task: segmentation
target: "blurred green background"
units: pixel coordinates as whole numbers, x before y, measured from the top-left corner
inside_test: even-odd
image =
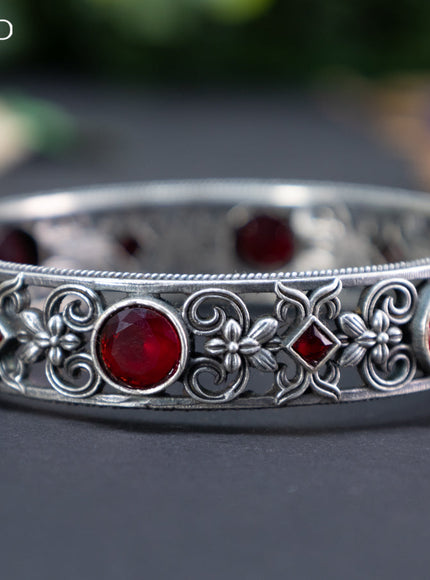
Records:
[[[376,139],[400,160],[407,160],[419,186],[430,189],[430,0],[243,0],[0,0],[0,19],[10,20],[14,27],[13,37],[0,43],[0,176],[38,154],[58,162],[82,151],[86,139],[92,140],[94,152],[107,146],[106,140],[96,136],[121,116],[116,104],[110,109],[109,91],[118,90],[114,103],[131,88],[141,107],[134,112],[133,125],[144,111],[145,93],[161,89],[167,100],[182,101],[185,109],[193,93],[202,90],[215,101],[199,101],[207,110],[205,123],[216,117],[215,86],[227,91],[226,104],[237,88],[244,94],[297,92],[298,103],[309,97],[328,119],[351,132],[367,131],[368,138]],[[262,101],[254,110],[257,116],[270,106]],[[105,113],[98,129],[93,126],[99,110]],[[190,94],[172,95],[191,84]],[[298,106],[286,99],[285,106],[287,112]],[[83,119],[95,102],[97,110]],[[118,131],[125,131],[123,119],[118,125]],[[0,36],[7,31],[0,22]],[[83,100],[84,88],[91,95]],[[154,126],[155,135],[160,133],[158,126]]]
[[[91,73],[100,76],[143,81],[185,80],[196,83],[210,79],[235,82],[265,80],[275,82],[304,81],[328,74],[349,71],[372,77],[405,71],[424,71],[430,69],[430,1],[424,0],[294,0],[0,0],[0,17],[12,20],[15,29],[14,38],[0,45],[0,68],[5,69],[52,67]]]

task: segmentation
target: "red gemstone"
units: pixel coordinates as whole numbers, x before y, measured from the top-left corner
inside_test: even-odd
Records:
[[[293,350],[297,352],[310,366],[314,367],[318,365],[332,348],[334,344],[330,339],[316,324],[312,323],[301,335],[292,346]]]
[[[24,231],[19,229],[7,229],[0,232],[0,260],[36,265],[38,264],[38,250],[36,242],[32,236]]]
[[[119,243],[127,253],[131,255],[135,255],[138,251],[140,248],[139,242],[133,237],[132,238],[131,236],[120,239]]]
[[[245,262],[252,266],[265,269],[279,267],[290,261],[294,253],[294,239],[293,234],[286,221],[267,215],[261,215],[254,218],[236,232],[236,250],[239,257]]]
[[[116,383],[127,388],[145,390],[153,388],[163,383],[174,374],[178,367],[181,355],[181,340],[173,323],[162,313],[154,308],[143,306],[131,306],[122,308],[110,316],[101,327],[98,338],[99,359],[107,374]]]

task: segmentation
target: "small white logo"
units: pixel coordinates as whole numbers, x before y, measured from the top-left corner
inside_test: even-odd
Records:
[[[0,19],[0,41],[5,40],[7,40],[11,38],[13,34],[13,24],[8,20],[4,19]],[[3,25],[6,25],[6,34],[7,35],[3,36],[4,32],[3,33],[5,26]]]

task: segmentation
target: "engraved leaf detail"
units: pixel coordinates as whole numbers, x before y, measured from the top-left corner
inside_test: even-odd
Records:
[[[275,286],[275,291],[279,299],[277,302],[275,309],[277,318],[282,321],[286,321],[288,317],[291,307],[296,309],[296,322],[297,324],[304,320],[306,316],[310,315],[312,310],[310,300],[303,292],[287,286],[280,282]]]
[[[327,308],[327,316],[330,320],[335,318],[340,314],[341,304],[338,295],[340,292],[343,285],[339,279],[335,278],[332,282],[322,287],[315,290],[311,295],[310,300],[311,310],[315,316],[319,316],[321,308],[325,305]]]
[[[377,309],[374,312],[367,327],[365,322],[358,314],[350,312],[344,314],[339,317],[339,325],[345,334],[339,337],[346,346],[338,363],[342,366],[354,366],[360,363],[368,351],[371,358],[377,365],[382,366],[386,365],[389,359],[390,353],[390,347],[400,343],[403,335],[402,331],[396,326],[391,326],[389,317],[383,310]]]
[[[17,335],[18,341],[23,344],[18,350],[18,357],[26,364],[30,364],[38,361],[46,353],[49,361],[55,366],[59,366],[63,364],[66,352],[71,352],[79,348],[81,344],[81,339],[76,335],[67,331],[62,315],[58,314],[51,317],[45,328],[42,312],[36,309],[29,309],[21,313],[20,318],[24,327]]]
[[[234,319],[228,319],[225,323],[221,330],[221,337],[216,337],[211,339],[206,342],[205,347],[206,351],[210,354],[223,357],[223,364],[226,371],[230,373],[237,372],[244,363],[248,363],[252,366],[264,372],[268,372],[277,370],[278,364],[270,349],[263,346],[273,339],[277,331],[278,323],[274,318],[266,317],[259,320],[252,326],[247,335],[243,335],[243,330],[240,324]]]

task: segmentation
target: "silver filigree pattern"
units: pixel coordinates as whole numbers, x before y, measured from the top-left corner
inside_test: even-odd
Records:
[[[90,354],[82,352],[72,354],[65,359],[63,365],[59,366],[54,365],[49,359],[46,362],[46,375],[51,386],[58,392],[69,397],[78,398],[86,398],[95,394],[98,390],[101,384],[101,378],[94,368],[94,363]],[[86,374],[86,379],[80,382],[76,379],[81,379]]]
[[[17,333],[17,339],[23,345],[18,349],[17,356],[26,364],[30,364],[35,362],[46,356],[53,366],[58,366],[62,365],[68,352],[76,351],[79,347],[82,341],[81,337],[74,333],[69,332],[62,315],[56,314],[50,318],[45,326],[42,312],[36,309],[29,309],[22,312],[20,318],[23,324],[24,328]]]
[[[329,401],[343,400],[344,391],[339,388],[341,367],[358,366],[367,390],[390,391],[401,388],[416,376],[415,356],[411,347],[409,326],[416,310],[417,290],[411,282],[401,279],[384,280],[366,288],[359,299],[357,311],[341,312],[340,296],[342,284],[339,278],[332,278],[315,288],[303,291],[284,282],[274,281],[269,297],[275,295],[274,316],[264,315],[254,320],[242,295],[223,288],[198,290],[188,297],[182,308],[182,318],[193,336],[192,357],[186,365],[183,380],[185,392],[178,399],[166,393],[158,398],[151,393],[132,394],[126,401],[142,400],[142,405],[169,405],[169,400],[186,408],[198,406],[255,407],[262,401],[263,406],[279,406],[292,403],[303,396],[305,401],[320,398]],[[108,400],[113,395],[100,393],[103,377],[94,361],[94,354],[89,348],[101,319],[108,314],[102,294],[80,284],[67,284],[57,287],[50,293],[41,309],[32,307],[25,278],[21,275],[0,284],[0,378],[6,388],[26,394],[29,371],[34,363],[43,362],[47,382],[62,398]],[[252,368],[273,376],[264,394],[258,395],[248,387]],[[300,344],[309,340],[308,333],[310,337],[309,352]],[[119,303],[115,302],[109,309],[115,309]],[[313,351],[312,339],[318,344]]]
[[[185,389],[189,396],[197,401],[207,403],[227,403],[232,401],[241,395],[249,382],[249,365],[242,365],[232,379],[230,379],[223,363],[216,359],[202,356],[195,358],[190,361],[188,371],[183,378]],[[212,376],[214,385],[216,389],[210,387],[206,387],[202,379],[206,375]]]
[[[5,352],[5,348],[11,340],[13,340],[16,334],[16,330],[14,321],[21,312],[30,305],[30,296],[27,288],[24,282],[24,278],[23,274],[19,274],[15,277],[7,280],[0,284],[0,331],[1,335],[0,348],[2,355],[0,359],[0,380],[11,389],[22,393],[26,392],[24,381],[27,372],[27,368],[23,361],[16,357],[14,352]]]
[[[24,275],[20,272],[16,277],[6,280],[0,284],[0,311],[7,316],[12,316],[29,307],[30,303],[30,296],[26,285],[24,282]]]
[[[30,297],[23,275],[0,284],[0,310],[1,314],[0,329],[3,338],[1,342],[14,340],[20,345],[16,349],[3,353],[0,362],[0,378],[6,385],[22,392],[26,391],[25,381],[29,366],[40,361],[45,361],[46,376],[49,383],[59,393],[74,397],[85,397],[94,394],[102,381],[95,371],[91,356],[83,351],[86,343],[84,333],[91,330],[102,310],[102,303],[99,295],[86,287],[75,285],[66,285],[56,288],[48,297],[42,310],[30,307]],[[82,381],[83,372],[87,374],[87,380]]]
[[[11,196],[1,201],[1,224],[29,233],[39,248],[40,266],[0,261],[0,395],[18,394],[39,400],[146,409],[251,409],[342,401],[348,402],[416,393],[430,389],[430,260],[428,246],[430,207],[428,194],[349,185],[246,181],[202,181],[194,182],[133,184],[27,196]],[[149,389],[132,377],[114,377],[107,362],[116,362],[113,348],[102,357],[103,325],[121,305],[142,303],[159,305],[178,334],[175,351],[178,355],[167,377]],[[294,254],[285,271],[245,271],[234,246],[238,227],[260,211],[287,220],[294,237]],[[156,349],[144,359],[147,327],[136,342],[136,359],[146,371],[166,351]],[[121,350],[123,368],[127,368],[130,337],[125,331]],[[349,368],[357,366],[362,381]],[[117,340],[114,330],[107,338]],[[83,232],[88,239],[77,239]]]
[[[12,353],[7,353],[2,355],[0,362],[0,380],[11,389],[25,394],[26,390],[24,382],[27,372],[26,365]]]
[[[387,364],[389,357],[389,350],[391,346],[399,344],[402,340],[402,331],[396,326],[390,326],[390,321],[388,316],[383,310],[376,310],[369,322],[369,329],[358,314],[351,312],[342,314],[339,318],[339,326],[345,334],[337,336],[346,347],[339,360],[340,366],[356,366],[363,358],[369,349],[369,356],[375,363],[382,366]]]
[[[229,373],[238,371],[241,366],[246,362],[257,369],[266,372],[273,372],[277,370],[278,364],[273,354],[273,351],[279,350],[279,341],[272,340],[277,332],[278,325],[278,321],[270,317],[266,317],[257,321],[245,336],[243,330],[239,323],[233,319],[228,319],[221,329],[221,337],[213,338],[206,342],[205,349],[209,354],[216,356],[222,356],[225,369]]]
[[[400,327],[411,321],[415,311],[417,302],[417,292],[415,286],[407,280],[395,279],[380,282],[364,291],[359,303],[359,310],[362,314],[351,312],[343,313],[337,321],[342,332],[339,337],[344,348],[339,360],[340,366],[354,366],[358,365],[364,380],[367,385],[379,390],[385,390],[394,389],[406,384],[414,377],[416,370],[416,362],[414,353],[409,345],[402,342],[403,333]]]
[[[183,315],[184,319],[195,333],[201,335],[213,335],[221,331],[227,320],[227,310],[229,309],[237,320],[241,327],[246,333],[250,325],[250,317],[248,309],[244,301],[236,294],[230,291],[221,289],[211,289],[198,291],[191,295],[186,301],[183,308]],[[209,314],[202,312],[203,308],[212,303],[212,307]]]
[[[307,294],[299,290],[291,288],[281,282],[277,283],[275,290],[278,297],[275,309],[277,317],[285,326],[283,344],[291,359],[290,363],[282,364],[276,376],[276,383],[278,390],[276,394],[276,401],[279,406],[301,396],[309,389],[319,396],[328,398],[334,401],[339,401],[341,393],[338,384],[340,377],[339,369],[332,359],[334,354],[340,346],[340,341],[336,336],[321,319],[323,310],[325,310],[325,320],[334,320],[339,316],[341,304],[339,297],[342,287],[341,281],[336,278],[331,281]],[[315,334],[320,346],[319,351],[313,359],[301,355],[297,346],[299,341],[311,329]],[[295,367],[295,373],[291,373],[290,366]]]
[[[244,301],[236,294],[223,290],[212,290],[195,292],[185,303],[183,313],[186,322],[195,334],[214,337],[206,341],[204,348],[207,353],[216,358],[198,357],[193,362],[185,379],[185,386],[188,393],[199,400],[212,401],[230,401],[244,391],[249,379],[249,365],[263,372],[274,372],[279,367],[274,355],[280,348],[280,343],[275,337],[278,327],[278,321],[272,317],[265,317],[258,320],[251,326],[250,316]],[[224,388],[215,392],[204,388],[200,380],[202,373],[209,373],[214,377],[216,385],[224,384]],[[211,306],[210,315],[201,311],[206,304]],[[229,374],[237,374],[236,378],[228,382]]]
[[[63,319],[66,325],[70,330],[83,333],[91,331],[104,308],[104,303],[100,294],[83,285],[77,284],[66,284],[58,287],[50,293],[46,301],[44,309],[46,319],[49,319],[61,311]]]
[[[82,334],[92,330],[103,310],[103,303],[100,295],[87,287],[75,284],[68,284],[56,288],[47,298],[44,309],[45,326],[50,333],[50,344],[46,364],[46,376],[52,387],[59,392],[68,396],[78,398],[88,397],[94,394],[100,387],[102,379],[95,369],[93,360],[90,354],[82,351],[79,347],[83,343]],[[86,381],[81,379],[86,375]]]

